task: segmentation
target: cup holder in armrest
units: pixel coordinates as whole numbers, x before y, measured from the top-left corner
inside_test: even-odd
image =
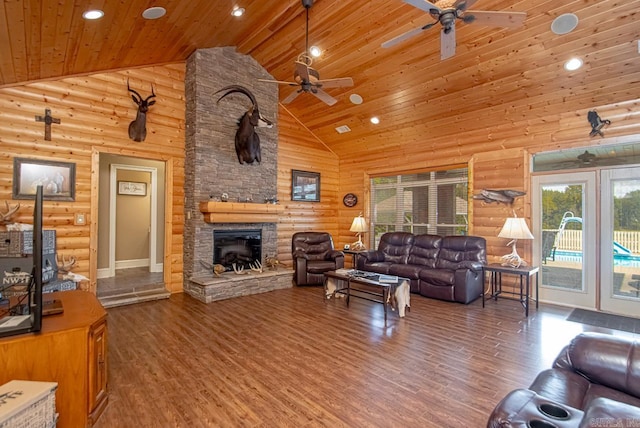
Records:
[[[548,422],[541,420],[536,420],[529,420],[527,424],[529,428],[558,428],[554,425]]]
[[[561,407],[553,404],[545,403],[538,406],[539,410],[545,415],[555,419],[565,420],[570,418],[568,411]]]

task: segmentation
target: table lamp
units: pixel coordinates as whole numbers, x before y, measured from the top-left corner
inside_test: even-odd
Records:
[[[350,232],[356,232],[358,236],[358,241],[351,244],[350,249],[357,251],[361,251],[367,249],[361,239],[361,234],[367,231],[367,224],[361,213],[359,216],[355,217],[350,228]]]
[[[518,255],[516,248],[517,239],[534,239],[534,238],[527,225],[524,218],[514,217],[507,218],[502,229],[498,235],[498,237],[511,239],[507,246],[512,245],[512,252],[501,257],[503,266],[509,266],[514,267],[527,266],[527,262]]]

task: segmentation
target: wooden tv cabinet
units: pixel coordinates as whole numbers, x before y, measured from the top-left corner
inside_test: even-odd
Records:
[[[107,384],[107,313],[94,294],[84,291],[76,290],[44,294],[44,300],[56,299],[62,301],[64,313],[44,317],[41,332],[0,338],[0,361],[4,362],[0,375],[0,385],[12,380],[49,381],[58,383],[56,394],[56,408],[59,415],[58,428],[66,428],[87,427],[93,425],[106,406],[108,397]]]

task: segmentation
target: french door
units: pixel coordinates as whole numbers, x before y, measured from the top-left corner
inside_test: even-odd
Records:
[[[534,176],[532,197],[534,241],[534,263],[541,268],[539,299],[547,302],[590,309],[596,309],[596,277],[597,273],[596,264],[596,176],[594,171]]]
[[[537,176],[533,177],[533,196],[534,261],[541,269],[540,300],[569,306],[600,310],[617,314],[638,317],[640,313],[640,231],[640,168],[617,168]]]
[[[640,233],[640,168],[607,169],[601,172],[602,191],[601,202],[601,275],[601,307],[603,311],[636,317],[640,317],[640,251],[635,244]]]

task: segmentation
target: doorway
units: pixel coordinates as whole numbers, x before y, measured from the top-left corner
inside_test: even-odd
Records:
[[[616,168],[595,168],[586,171],[533,176],[533,221],[535,233],[534,248],[534,260],[541,268],[540,300],[558,304],[637,317],[640,312],[640,230],[640,168],[632,167]]]
[[[164,243],[164,180],[165,171],[163,162],[109,154],[100,154],[99,163],[100,176],[99,183],[99,220],[98,225],[97,284],[96,293],[104,305],[106,300],[114,301],[123,299],[129,303],[144,294],[166,293],[163,277]]]

